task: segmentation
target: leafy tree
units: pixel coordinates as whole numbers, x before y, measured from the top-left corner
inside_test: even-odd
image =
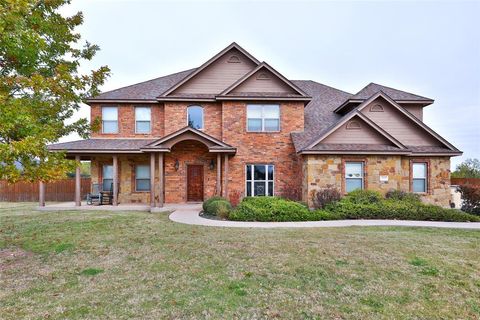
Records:
[[[455,178],[480,178],[480,160],[478,159],[468,159],[456,166],[456,170],[450,175]]]
[[[86,119],[81,119],[71,124],[65,124],[65,120],[69,119],[80,106],[81,102],[87,97],[98,93],[98,87],[103,84],[109,73],[109,67],[103,66],[86,74],[79,73],[80,62],[92,59],[99,47],[83,41],[74,29],[83,23],[83,16],[81,12],[69,17],[62,16],[58,11],[62,6],[69,4],[71,0],[0,0],[0,179],[6,179],[12,182],[19,180],[38,180],[47,181],[62,177],[75,166],[75,162],[66,159],[63,153],[48,153],[47,144],[57,142],[59,138],[74,132],[86,138],[92,129]]]

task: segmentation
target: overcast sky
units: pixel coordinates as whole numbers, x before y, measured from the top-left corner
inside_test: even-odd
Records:
[[[84,25],[78,30],[86,40],[99,45],[101,49],[92,63],[83,65],[84,70],[108,64],[113,74],[102,89],[109,90],[199,66],[234,40],[261,61],[266,61],[289,79],[309,79],[353,93],[358,91],[371,81],[435,99],[435,103],[425,108],[424,122],[464,152],[464,156],[452,158],[452,167],[466,158],[480,157],[480,1],[424,2],[392,2],[238,1],[193,2],[73,0],[71,5],[63,11],[67,14],[80,10],[84,12]],[[78,116],[88,116],[89,108],[84,106]]]

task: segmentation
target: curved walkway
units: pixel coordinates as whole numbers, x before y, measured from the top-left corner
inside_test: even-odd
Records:
[[[191,205],[183,205],[175,210],[169,217],[172,221],[185,224],[206,226],[223,227],[258,228],[301,228],[324,227],[339,227],[362,226],[399,226],[422,227],[450,228],[463,229],[476,229],[480,230],[480,222],[445,222],[423,221],[391,220],[346,220],[324,221],[294,222],[245,222],[227,221],[208,219],[200,217],[201,205],[197,204]]]

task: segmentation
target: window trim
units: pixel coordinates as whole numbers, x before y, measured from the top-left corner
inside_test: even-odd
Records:
[[[350,158],[342,158],[342,181],[341,186],[342,192],[345,196],[348,192],[346,190],[346,163],[350,162],[357,163],[362,163],[363,167],[362,166],[363,171],[362,184],[362,190],[367,190],[368,188],[368,176],[367,169],[368,163],[367,158],[359,158],[354,157]]]
[[[119,107],[117,106],[101,106],[101,110],[102,128],[102,133],[105,134],[118,134],[120,130],[119,125]],[[104,120],[103,111],[104,108],[115,108],[116,110],[117,116],[117,120]],[[116,122],[117,124],[117,130],[114,132],[105,132],[105,128],[104,123],[108,121],[109,122]]]
[[[134,168],[133,174],[134,178],[135,192],[140,193],[146,192],[150,192],[151,186],[151,176],[148,180],[149,180],[149,185],[148,183],[149,189],[147,190],[138,190],[137,185],[137,180],[146,180],[148,179],[137,179],[137,167],[140,166],[144,166],[148,167],[149,176],[151,171],[150,168],[150,164],[146,163],[137,163],[136,165],[135,163],[133,170]]]
[[[152,132],[152,108],[149,106],[140,106],[140,105],[134,107],[135,121],[135,134],[151,134]],[[149,131],[147,132],[138,132],[137,125],[138,122],[148,122],[144,120],[137,120],[137,116],[136,112],[137,108],[142,108],[151,110],[150,111],[150,120],[148,121],[150,125],[149,126]]]
[[[245,113],[246,111],[246,132],[249,133],[276,133],[281,132],[281,105],[279,104],[264,104],[252,103],[250,104],[246,104]],[[276,120],[276,118],[265,118],[264,115],[264,106],[277,106],[278,108],[278,130],[270,131],[265,131],[265,120]],[[251,106],[261,106],[262,108],[262,117],[260,118],[248,118],[248,107]],[[249,128],[248,123],[249,119],[261,119],[262,127],[260,131],[255,131],[249,130]]]
[[[410,169],[409,180],[410,192],[417,194],[423,195],[427,195],[431,193],[430,190],[431,183],[430,178],[430,160],[428,159],[411,159],[410,162]],[[425,183],[426,183],[425,188],[425,192],[414,192],[413,189],[413,182],[414,178],[413,177],[413,165],[415,164],[425,164],[426,168],[426,172]]]
[[[193,127],[190,128],[192,128],[196,130],[204,130],[205,128],[205,108],[201,105],[191,104],[193,105],[189,105],[186,110],[187,110],[187,116],[186,118],[187,126],[190,127],[189,123],[189,109],[193,107],[197,107],[201,108],[202,112],[202,128],[198,129]]]
[[[265,186],[266,186],[266,196],[270,197],[268,194],[268,183],[272,181],[272,194],[271,198],[275,196],[275,179],[276,175],[275,170],[275,164],[271,163],[246,163],[245,166],[244,178],[245,180],[245,196],[248,197],[255,197],[254,192],[254,181],[259,181],[260,182],[264,180],[257,180],[253,179],[254,175],[253,174],[253,166],[265,166],[266,172]],[[268,178],[268,170],[267,166],[271,166],[273,167],[273,171],[274,179],[270,180]],[[252,166],[251,176],[252,178],[251,180],[247,180],[247,170],[248,166]],[[249,182],[251,185],[251,191],[252,195],[248,195],[247,192],[247,186]]]

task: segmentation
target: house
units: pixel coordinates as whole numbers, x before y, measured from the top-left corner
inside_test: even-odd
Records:
[[[92,134],[90,139],[50,145],[50,151],[65,151],[67,156],[79,160],[91,160],[93,182],[101,184],[107,190],[113,186],[114,203],[140,203],[161,206],[165,203],[198,202],[215,195],[222,195],[235,201],[245,196],[285,196],[298,198],[312,205],[312,191],[324,188],[336,188],[343,193],[359,188],[377,190],[383,193],[395,189],[419,193],[426,202],[448,206],[450,199],[450,157],[463,153],[423,123],[423,108],[433,103],[433,99],[372,83],[354,95],[310,80],[289,80],[267,63],[259,61],[235,42],[198,67],[103,93],[86,101],[91,107],[91,120],[101,122],[101,130]]]

